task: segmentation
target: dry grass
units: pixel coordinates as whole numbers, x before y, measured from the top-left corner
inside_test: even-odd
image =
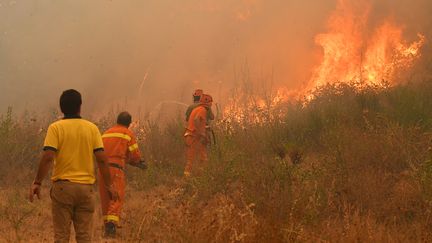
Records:
[[[127,242],[418,242],[431,241],[432,191],[432,163],[430,149],[432,121],[431,84],[425,83],[380,90],[374,89],[357,91],[348,85],[330,86],[317,91],[316,98],[305,107],[298,104],[284,104],[285,116],[261,124],[226,122],[214,124],[219,144],[212,147],[210,161],[190,180],[182,179],[183,157],[182,124],[172,122],[162,128],[149,122],[141,123],[137,129],[140,139],[140,145],[150,165],[146,173],[131,167],[127,169],[128,184],[126,204],[118,242]],[[2,166],[10,169],[2,170],[0,212],[3,222],[0,226],[0,242],[40,242],[52,240],[50,208],[48,193],[49,185],[45,186],[42,200],[30,205],[24,198],[33,176],[44,133],[40,131],[49,121],[26,122],[26,117],[15,117],[9,112],[1,117],[0,131],[3,137],[0,155]],[[101,242],[101,217],[99,209],[95,216],[95,239]],[[102,119],[97,123],[101,127],[107,127],[109,119]]]

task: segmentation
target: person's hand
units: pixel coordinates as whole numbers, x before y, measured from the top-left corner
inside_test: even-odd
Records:
[[[119,200],[119,195],[117,190],[111,185],[112,186],[107,187],[108,193],[110,197],[111,200],[115,201]]]
[[[34,183],[36,182],[32,183],[30,190],[29,197],[29,201],[32,202],[34,201],[34,196],[36,193],[37,198],[40,199],[41,185],[40,183]]]
[[[142,160],[137,163],[132,163],[129,165],[131,165],[135,167],[139,168],[143,170],[147,169],[147,165],[146,165],[145,161]]]

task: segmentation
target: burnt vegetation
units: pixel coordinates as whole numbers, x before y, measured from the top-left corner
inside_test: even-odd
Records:
[[[277,108],[278,115],[261,123],[247,123],[226,119],[220,120],[214,124],[217,143],[212,146],[209,164],[198,167],[192,179],[184,180],[182,174],[184,165],[182,132],[183,124],[176,120],[162,127],[150,122],[143,122],[136,128],[141,148],[149,166],[146,172],[127,167],[128,185],[124,216],[119,240],[126,242],[146,241],[179,242],[310,242],[325,241],[348,242],[359,241],[386,242],[390,241],[405,242],[431,241],[432,191],[431,129],[432,125],[432,80],[420,83],[412,83],[388,88],[370,87],[359,89],[353,84],[333,84],[317,89],[309,103],[285,103]],[[0,226],[0,239],[8,241],[42,241],[51,239],[50,227],[42,227],[42,222],[50,222],[48,191],[50,184],[45,181],[42,201],[43,207],[34,207],[24,199],[36,165],[46,127],[54,118],[38,118],[30,114],[18,115],[10,109],[0,116],[0,162],[2,167],[0,181],[0,212],[4,222]],[[101,129],[108,127],[112,119],[104,118],[96,122]],[[95,237],[100,239],[102,222],[96,221]],[[101,218],[99,211],[95,217]],[[263,114],[269,116],[267,109]]]

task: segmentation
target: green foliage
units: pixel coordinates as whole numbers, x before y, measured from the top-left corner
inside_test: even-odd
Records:
[[[33,166],[34,164],[35,157],[42,147],[41,142],[43,138],[43,124],[37,124],[36,121],[31,118],[26,114],[20,118],[15,118],[11,107],[9,107],[6,113],[0,117],[0,166],[3,168],[19,168]],[[4,183],[8,184],[10,179],[12,178],[20,180],[21,176],[14,178],[15,176],[6,169],[2,169],[0,172],[0,185]],[[26,175],[23,171],[21,174]]]
[[[423,163],[421,168],[419,171],[419,175],[420,184],[422,188],[422,193],[424,200],[429,203],[427,204],[432,204],[432,156],[428,156],[430,157]]]
[[[421,84],[415,84],[403,86],[398,86],[386,92],[384,98],[385,112],[391,120],[397,121],[403,125],[407,126],[412,125],[419,125],[426,129],[430,129],[432,124],[432,109],[431,105],[432,99],[431,93],[432,91],[432,85],[429,81]]]

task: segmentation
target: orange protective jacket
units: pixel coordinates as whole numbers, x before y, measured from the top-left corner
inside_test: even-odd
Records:
[[[185,136],[195,136],[204,135],[206,131],[207,111],[206,107],[204,105],[200,105],[195,108],[192,111],[190,115],[190,120],[189,118],[188,123],[184,137]],[[197,119],[200,121],[197,128],[197,124],[195,124],[195,119]]]
[[[105,132],[102,136],[105,152],[108,158],[109,168],[112,183],[119,195],[119,199],[115,201],[110,200],[108,192],[107,192],[103,178],[99,172],[99,189],[102,208],[102,213],[105,221],[119,222],[122,209],[125,197],[125,181],[124,168],[126,162],[133,163],[138,163],[141,156],[135,136],[126,126],[116,125]]]
[[[116,125],[106,131],[102,136],[104,147],[105,152],[108,158],[108,163],[115,163],[124,168],[126,161],[133,163],[139,163],[141,156],[140,151],[135,137],[133,133],[127,127],[120,125]]]
[[[184,136],[186,145],[186,164],[185,168],[184,173],[187,176],[191,174],[194,161],[198,158],[203,162],[207,161],[207,142],[205,141],[206,135],[206,131],[207,111],[205,105],[200,105],[192,110]]]

